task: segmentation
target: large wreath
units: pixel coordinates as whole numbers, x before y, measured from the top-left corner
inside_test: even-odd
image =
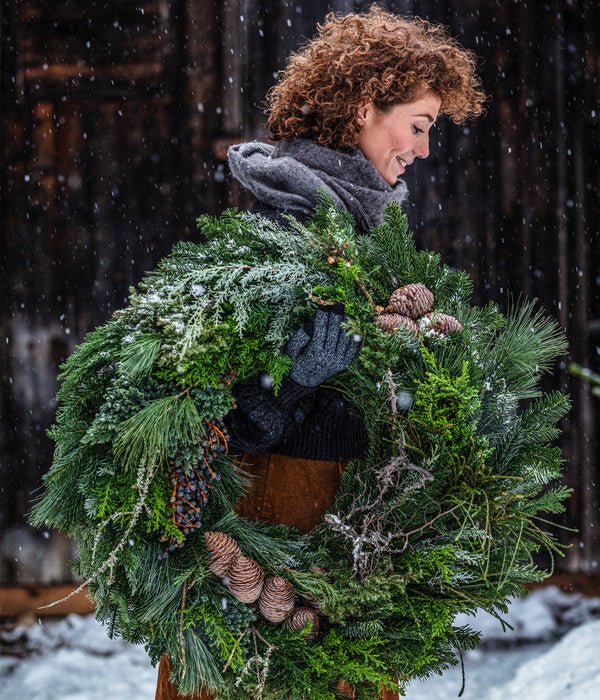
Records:
[[[498,616],[524,583],[545,578],[532,557],[541,546],[558,554],[562,549],[545,529],[545,513],[559,513],[569,489],[545,485],[561,475],[561,451],[549,445],[569,402],[560,392],[541,394],[539,379],[565,347],[562,331],[530,302],[512,303],[505,317],[494,304],[470,306],[471,281],[467,274],[441,265],[438,254],[417,250],[399,206],[389,205],[384,223],[367,236],[355,235],[352,218],[324,200],[307,228],[291,218],[285,227],[256,215],[231,211],[198,220],[204,243],[182,243],[131,293],[130,304],[87,337],[63,366],[56,423],[51,432],[57,451],[31,522],[57,527],[75,537],[80,552],[74,571],[84,577],[108,632],[145,646],[153,662],[168,653],[180,692],[191,693],[205,686],[222,698],[334,698],[341,678],[355,689],[356,698],[376,698],[380,687],[402,688],[413,678],[440,671],[456,661],[456,651],[477,646],[478,634],[452,624],[456,614],[483,608]],[[361,337],[361,351],[351,366],[328,384],[349,398],[363,417],[370,438],[367,456],[347,466],[335,503],[317,528],[305,536],[288,527],[241,519],[234,511],[246,481],[238,463],[228,455],[228,437],[222,418],[234,407],[234,383],[262,373],[276,393],[291,364],[284,347],[292,334],[322,304],[343,303],[349,331]]]

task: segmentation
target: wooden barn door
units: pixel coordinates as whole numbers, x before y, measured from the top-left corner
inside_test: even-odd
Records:
[[[195,218],[203,211],[215,209],[217,187],[213,174],[212,131],[220,128],[215,109],[215,13],[211,3],[113,0],[85,3],[70,0],[27,0],[3,3],[3,311],[2,318],[3,380],[3,483],[1,508],[4,532],[2,579],[39,580],[69,577],[64,565],[70,551],[54,556],[55,565],[41,568],[37,536],[22,521],[36,495],[30,494],[51,462],[51,445],[45,433],[53,418],[57,368],[85,334],[125,303],[129,286],[137,282],[180,238],[195,236]]]

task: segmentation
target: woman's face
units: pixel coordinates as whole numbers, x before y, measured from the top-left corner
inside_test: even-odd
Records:
[[[429,131],[438,116],[441,100],[435,93],[428,91],[420,98],[413,102],[398,104],[386,111],[378,110],[371,101],[359,109],[357,116],[358,122],[361,127],[356,146],[375,167],[388,184],[395,185],[399,177],[405,173],[407,167],[412,164],[415,158],[426,158],[429,154]]]

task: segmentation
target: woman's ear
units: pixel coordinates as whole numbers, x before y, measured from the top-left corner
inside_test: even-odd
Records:
[[[356,116],[356,121],[358,125],[362,127],[365,123],[372,108],[372,102],[368,102],[357,109]]]

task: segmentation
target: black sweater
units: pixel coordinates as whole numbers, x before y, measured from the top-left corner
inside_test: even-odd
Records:
[[[367,447],[367,434],[362,420],[346,399],[338,391],[320,387],[312,389],[301,386],[286,378],[277,397],[273,391],[262,386],[259,376],[238,384],[234,388],[237,406],[225,419],[231,434],[232,449],[244,453],[255,454],[270,452],[312,459],[333,460],[349,460],[363,456]]]

